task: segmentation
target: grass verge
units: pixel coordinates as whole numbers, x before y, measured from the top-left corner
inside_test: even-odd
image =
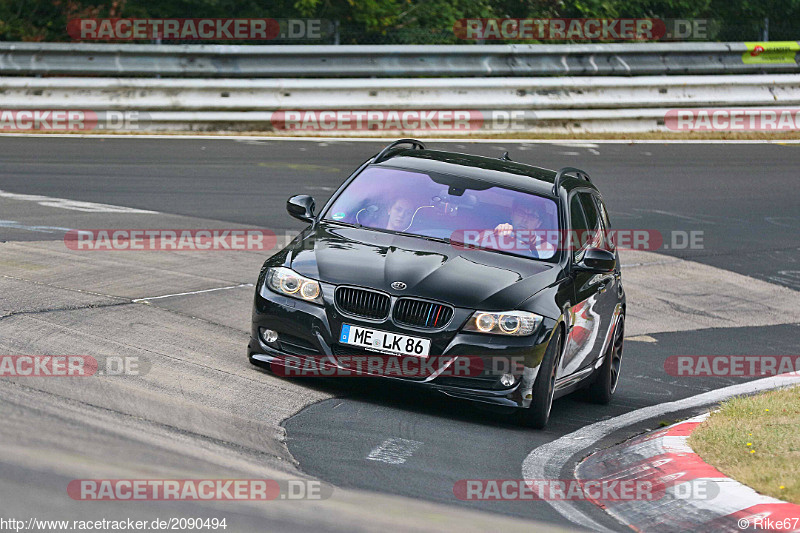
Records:
[[[800,505],[800,386],[787,389],[779,389],[754,396],[734,398],[726,402],[690,435],[689,444],[702,459],[733,479],[750,487],[761,493]]]

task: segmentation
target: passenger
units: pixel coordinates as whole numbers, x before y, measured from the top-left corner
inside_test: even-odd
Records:
[[[388,219],[386,229],[394,231],[406,231],[410,226],[413,220],[414,215],[418,208],[418,204],[409,198],[401,196],[392,203],[388,210]]]

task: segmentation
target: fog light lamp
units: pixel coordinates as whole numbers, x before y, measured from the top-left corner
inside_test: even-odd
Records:
[[[505,387],[509,387],[513,385],[514,384],[516,380],[514,375],[512,374],[506,373],[508,374],[503,374],[500,379],[500,381],[501,385]]]
[[[268,343],[275,343],[278,339],[278,334],[276,331],[268,329],[263,329],[262,334],[263,340]]]

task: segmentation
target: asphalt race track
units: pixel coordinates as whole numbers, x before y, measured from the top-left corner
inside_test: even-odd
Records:
[[[464,502],[453,497],[453,484],[462,479],[520,479],[522,463],[533,449],[599,420],[743,382],[744,378],[668,376],[663,364],[670,355],[797,355],[800,335],[800,189],[797,184],[800,144],[562,143],[429,143],[429,147],[497,156],[508,150],[512,159],[545,167],[578,166],[588,171],[603,193],[616,228],[657,230],[666,237],[667,249],[622,252],[629,318],[621,381],[611,406],[601,407],[570,397],[555,401],[550,424],[544,432],[518,428],[503,416],[464,403],[400,386],[366,380],[284,380],[250,366],[245,357],[253,285],[267,251],[193,252],[73,251],[62,240],[69,228],[267,228],[282,237],[303,227],[285,212],[285,199],[295,193],[313,194],[319,206],[351,171],[386,142],[224,139],[0,137],[0,354],[84,354],[96,357],[136,357],[142,374],[84,378],[0,377],[0,511],[21,518],[228,517],[229,531],[318,529],[328,531],[392,529],[530,530],[531,521],[568,529],[577,527],[546,501]],[[319,501],[249,502],[86,502],[70,500],[65,489],[71,479],[154,478],[318,479],[334,487],[331,498]],[[644,421],[588,445],[575,459],[646,430],[703,411],[698,406]],[[412,445],[403,463],[375,460],[374,449],[397,440]],[[586,503],[579,510],[610,530],[626,530],[599,509]],[[672,234],[702,234],[702,247],[673,248]],[[571,479],[572,467],[565,464],[561,479]]]

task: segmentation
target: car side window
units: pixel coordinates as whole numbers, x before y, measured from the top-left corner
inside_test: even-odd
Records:
[[[604,227],[607,231],[611,231],[611,226],[607,210],[602,200],[599,196],[594,196],[595,201],[599,209]]]
[[[588,246],[582,245],[583,241],[582,237],[584,236],[589,228],[586,219],[582,204],[578,194],[574,194],[570,201],[570,222],[571,220],[570,234],[568,238],[568,244],[572,249],[573,262],[578,262],[582,260],[584,252]]]
[[[604,239],[603,243],[605,248],[611,251],[615,251],[616,246],[613,240],[613,236],[611,233],[611,227],[608,215],[607,210],[601,198],[597,195],[593,195],[595,203],[598,208],[601,218],[602,228]]]
[[[581,243],[586,242],[586,248],[598,247],[605,247],[604,238],[603,227],[601,223],[599,211],[591,193],[583,192],[578,193],[586,218],[589,232],[584,236],[581,236]]]

